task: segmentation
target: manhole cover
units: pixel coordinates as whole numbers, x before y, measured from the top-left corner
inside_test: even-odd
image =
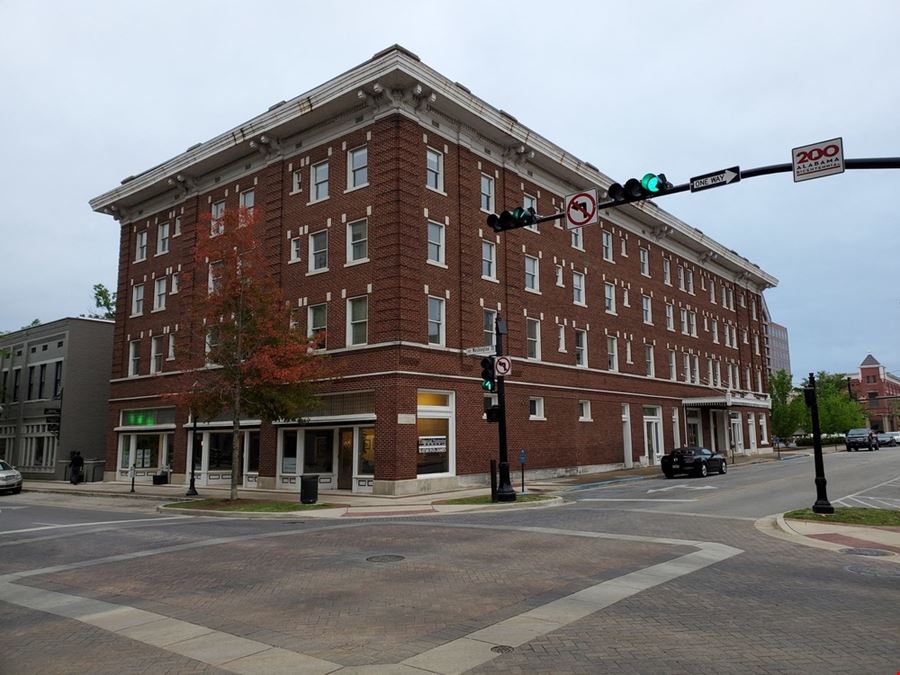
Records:
[[[844,567],[845,571],[860,575],[877,577],[900,578],[900,569],[887,567],[870,567],[858,565],[849,565]]]
[[[845,548],[840,550],[842,553],[854,555],[876,557],[893,555],[891,552],[879,549],[867,548]]]
[[[368,562],[382,563],[403,561],[404,556],[396,555],[377,555],[366,558]]]
[[[499,645],[492,647],[490,651],[498,654],[509,653],[513,651],[514,647],[506,645]]]

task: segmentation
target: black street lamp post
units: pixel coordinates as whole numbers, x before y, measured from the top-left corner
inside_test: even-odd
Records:
[[[823,514],[834,514],[834,508],[828,500],[826,489],[827,482],[824,473],[824,467],[816,391],[816,387],[814,374],[810,372],[808,384],[804,389],[805,403],[810,408],[814,447],[815,483],[818,498],[812,508],[814,513]]]
[[[516,501],[516,494],[511,482],[508,456],[506,418],[505,389],[505,379],[502,375],[497,377],[497,386],[499,413],[498,425],[499,447],[499,483],[497,491],[497,499],[501,502],[509,502]],[[502,336],[507,333],[506,322],[497,314],[495,326],[495,350],[498,357],[503,356],[502,343]]]

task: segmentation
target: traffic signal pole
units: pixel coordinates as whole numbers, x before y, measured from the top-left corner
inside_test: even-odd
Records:
[[[512,502],[516,500],[516,493],[511,484],[508,456],[505,395],[505,379],[503,375],[497,375],[498,413],[499,474],[497,492],[497,499],[501,502]],[[495,322],[495,350],[498,357],[503,355],[502,346],[502,335],[507,332],[506,325],[498,313]]]

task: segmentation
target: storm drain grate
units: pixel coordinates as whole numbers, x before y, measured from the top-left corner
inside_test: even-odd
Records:
[[[888,556],[893,555],[891,552],[879,549],[867,548],[845,548],[840,551],[846,554],[874,557]]]
[[[369,562],[380,563],[397,562],[405,559],[405,557],[400,555],[392,555],[380,555],[372,556],[365,559]]]
[[[870,567],[858,565],[849,565],[844,567],[845,571],[856,574],[866,576],[889,578],[900,578],[900,569],[892,568],[888,566],[884,567]]]
[[[494,653],[500,654],[509,653],[513,651],[514,647],[506,645],[499,645],[492,647],[490,651]]]

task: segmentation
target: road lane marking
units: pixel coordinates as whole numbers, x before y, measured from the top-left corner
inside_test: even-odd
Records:
[[[584,498],[577,501],[604,502],[695,502],[699,500],[695,499],[680,499],[658,498]]]
[[[656,489],[647,489],[647,494],[652,493],[664,491],[669,491],[680,488],[684,489],[695,490],[707,490],[711,489],[714,490],[719,488],[710,485],[698,486],[692,486],[684,484],[677,484],[679,485],[674,485]]]
[[[154,522],[173,520],[179,520],[189,518],[191,516],[171,516],[169,517],[152,517],[136,519],[131,519],[107,521],[98,521],[92,522],[56,525],[52,524],[36,527],[5,531],[0,531],[0,535],[5,535],[30,532],[79,527],[86,527],[102,525],[108,525],[124,523],[145,522],[149,521]]]
[[[367,526],[365,522],[218,538],[16,573],[0,575],[0,600],[31,609],[69,618],[234,672],[272,672],[279,665],[282,671],[322,675],[342,671],[345,666],[298,652],[280,649],[264,643],[200,626],[136,608],[13,583],[18,579],[52,572],[72,570],[105,563],[237,542]],[[519,527],[429,522],[428,527],[453,527],[479,530],[531,532],[552,535],[694,547],[695,551],[588,587],[427,650],[396,664],[374,664],[370,672],[397,672],[422,673],[458,673],[486,663],[497,657],[496,647],[520,645],[569,625],[631,596],[738,555],[742,550],[721,543],[539,527]],[[423,523],[411,522],[394,525],[422,527]],[[361,672],[356,666],[346,666],[349,672]],[[184,640],[171,642],[181,632]]]

